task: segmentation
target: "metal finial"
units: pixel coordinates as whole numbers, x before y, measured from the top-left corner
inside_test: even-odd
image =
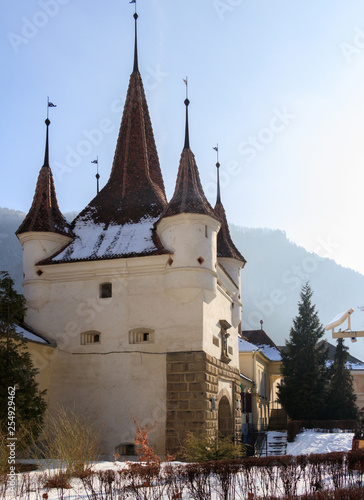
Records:
[[[261,330],[263,330],[263,320],[260,320]]]
[[[95,176],[97,181],[97,194],[99,194],[99,181],[100,177],[98,167],[99,164],[98,157],[97,155],[97,159],[90,162],[93,164],[96,164],[97,166],[97,172]]]
[[[50,123],[51,123],[48,117],[48,115],[46,121],[45,119],[46,129],[46,140],[45,149],[44,162],[43,166],[47,167],[51,166],[49,164],[49,133],[48,131]]]
[[[44,164],[43,166],[49,167],[49,131],[48,131],[50,123],[51,123],[49,119],[49,108],[52,107],[56,107],[56,105],[49,101],[49,96],[47,96],[47,117],[45,121],[46,127],[46,140],[45,149]]]
[[[133,71],[139,71],[138,64],[138,57],[137,38],[137,18],[138,20],[137,7],[136,0],[133,0],[128,3],[134,3],[135,5],[135,12],[133,16],[135,21],[135,38],[134,57],[134,64]]]
[[[219,151],[218,147],[218,143],[217,146],[212,148],[216,151],[217,157],[216,167],[217,169],[217,195],[216,204],[221,203],[220,186],[219,170],[220,166],[219,159],[219,155],[218,151]]]
[[[186,107],[186,115],[185,134],[185,141],[184,148],[186,149],[190,148],[189,135],[188,113],[188,107],[190,103],[189,99],[188,98],[188,81],[187,76],[185,80],[184,78],[183,80],[186,86],[186,98],[184,102],[184,103]]]

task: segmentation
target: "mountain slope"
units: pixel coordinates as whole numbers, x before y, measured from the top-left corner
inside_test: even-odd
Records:
[[[364,276],[356,271],[340,266],[330,259],[320,257],[289,241],[283,231],[277,230],[238,227],[232,225],[230,229],[233,240],[248,262],[242,272],[243,329],[260,329],[260,320],[264,320],[264,329],[278,345],[283,344],[285,339],[288,338],[293,318],[297,315],[298,309],[297,305],[300,298],[300,290],[303,283],[309,281],[314,293],[312,299],[317,308],[321,322],[326,325],[340,312],[353,306],[356,311],[352,318],[352,329],[364,330],[364,314],[357,308],[364,304]],[[362,338],[355,344],[349,343],[350,350],[356,357],[364,358],[364,343]],[[335,344],[330,332],[325,336],[330,343]]]

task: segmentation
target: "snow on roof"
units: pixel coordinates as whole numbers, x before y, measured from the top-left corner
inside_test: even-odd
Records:
[[[272,361],[281,361],[281,355],[278,349],[274,347],[267,345],[262,344],[258,345],[253,344],[243,339],[239,338],[239,352],[252,352],[260,350],[260,351]]]
[[[358,362],[347,361],[345,365],[346,369],[353,371],[356,370],[364,370],[364,363],[363,363],[358,360]],[[326,361],[326,365],[329,369],[332,365],[334,361],[330,359]]]
[[[243,339],[239,338],[239,352],[253,352],[258,350],[258,347],[251,343]]]
[[[50,343],[42,337],[33,332],[31,332],[27,329],[18,325],[16,325],[16,332],[20,335],[25,339],[31,341],[47,345],[51,344]]]
[[[281,355],[278,349],[275,347],[270,346],[266,345],[258,345],[257,347],[272,361],[281,361]]]
[[[158,218],[146,217],[139,222],[135,223],[127,223],[123,225],[111,224],[106,228],[104,224],[92,221],[78,220],[73,230],[76,239],[64,250],[52,259],[52,262],[78,260],[112,258],[133,254],[146,254],[154,252],[158,250],[153,241],[153,225]]]
[[[361,362],[355,363],[348,361],[346,363],[346,368],[348,368],[350,370],[364,370],[364,363]]]

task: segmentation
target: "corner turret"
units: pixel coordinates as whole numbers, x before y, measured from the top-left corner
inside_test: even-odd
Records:
[[[39,173],[32,205],[24,220],[16,232],[16,234],[23,248],[23,278],[24,294],[29,307],[38,306],[42,306],[38,302],[39,294],[30,293],[29,284],[41,281],[44,277],[43,272],[38,264],[58,251],[70,243],[73,239],[71,230],[60,210],[57,201],[52,172],[49,163],[49,128],[50,122],[47,117],[46,122],[46,141],[44,163]],[[43,303],[46,299],[46,293],[40,302]]]
[[[217,197],[214,211],[221,221],[221,227],[217,237],[217,259],[219,264],[233,281],[239,291],[235,295],[233,298],[232,323],[235,328],[241,321],[241,313],[242,307],[240,294],[241,284],[240,273],[242,268],[244,268],[246,261],[234,244],[231,237],[228,225],[226,214],[221,199],[219,176],[219,170],[220,164],[217,157]],[[218,147],[215,148],[218,155]]]
[[[192,300],[201,290],[205,295],[206,300],[210,301],[216,294],[216,239],[220,226],[220,222],[206,198],[203,191],[195,158],[190,148],[189,138],[188,111],[189,101],[187,97],[185,101],[186,111],[186,122],[184,147],[181,155],[175,190],[173,196],[156,225],[158,235],[164,247],[169,249],[172,253],[165,275],[165,290],[182,303]]]

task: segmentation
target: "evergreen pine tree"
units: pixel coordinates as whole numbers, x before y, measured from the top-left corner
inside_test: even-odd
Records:
[[[327,418],[330,419],[337,420],[356,419],[358,414],[358,408],[356,404],[356,397],[353,386],[353,380],[350,371],[346,366],[346,362],[348,357],[348,348],[344,343],[344,339],[338,338],[337,343],[334,360],[330,370],[330,378],[328,400],[328,411]]]
[[[311,302],[313,292],[307,282],[301,289],[301,300],[298,305],[298,314],[294,320],[290,333],[289,341],[286,341],[286,351],[282,353],[282,368],[283,382],[278,389],[278,399],[291,419],[321,419],[325,417],[326,407],[327,382],[328,378],[326,363],[328,355],[324,343],[318,343],[324,334],[324,329],[319,320],[315,307]]]
[[[43,421],[46,405],[44,398],[44,392],[40,392],[35,378],[38,372],[34,367],[24,339],[17,331],[17,326],[22,320],[26,309],[24,297],[14,289],[14,282],[6,272],[0,272],[0,279],[0,432],[6,435],[8,430],[8,402],[9,388],[16,387],[15,404],[15,417],[16,431],[24,430],[36,436]]]

